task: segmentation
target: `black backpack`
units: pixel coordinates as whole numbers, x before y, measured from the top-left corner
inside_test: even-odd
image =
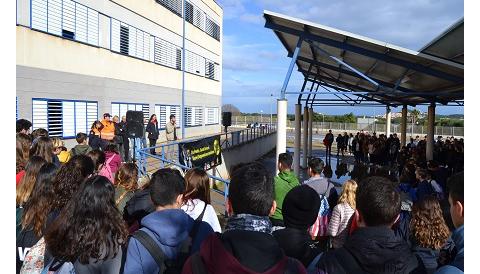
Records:
[[[130,237],[132,237],[139,241],[147,250],[154,259],[160,269],[158,274],[181,274],[183,267],[191,252],[193,242],[199,229],[206,209],[207,203],[205,206],[201,214],[196,219],[188,237],[180,245],[176,259],[170,259],[166,258],[164,253],[151,236],[144,231],[138,230],[129,236],[127,243],[123,251],[122,265],[121,268],[120,273],[124,273],[124,267],[126,259],[128,244],[130,241]]]

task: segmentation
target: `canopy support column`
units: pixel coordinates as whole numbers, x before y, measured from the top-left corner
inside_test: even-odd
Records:
[[[390,106],[387,106],[386,109],[386,134],[387,138],[390,136],[391,132],[391,111]]]
[[[279,155],[286,152],[286,146],[287,114],[287,105],[288,101],[285,99],[277,99],[277,131],[276,154],[276,162],[278,162]],[[275,172],[278,173],[278,170]]]
[[[295,124],[294,135],[295,133],[294,142],[294,160],[293,158],[294,173],[298,176],[299,176],[300,168],[300,156],[301,136],[301,104],[295,104]]]
[[[426,160],[433,160],[433,151],[434,143],[435,113],[435,103],[432,103],[428,108],[428,123],[427,130],[426,151]]]
[[[307,163],[308,145],[308,115],[308,107],[306,106],[304,107],[303,118],[303,149],[302,153],[303,153],[302,163],[302,167],[305,168],[307,167]]]
[[[402,111],[401,124],[401,145],[402,147],[406,145],[406,137],[407,119],[407,105],[403,105]]]
[[[308,151],[307,156],[310,157],[312,156],[312,152],[313,130],[313,108],[311,107],[309,108],[308,117]]]

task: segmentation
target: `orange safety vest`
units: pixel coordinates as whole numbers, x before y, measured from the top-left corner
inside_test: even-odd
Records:
[[[107,140],[113,140],[114,136],[115,128],[114,122],[110,121],[104,120],[101,121],[104,127],[101,131],[101,138]]]

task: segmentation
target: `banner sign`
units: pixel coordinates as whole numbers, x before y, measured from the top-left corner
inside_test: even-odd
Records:
[[[196,167],[201,168],[204,170],[209,170],[217,166],[222,164],[221,150],[220,139],[220,135],[217,135],[190,142],[183,143],[179,144],[180,159],[180,163],[189,167]]]

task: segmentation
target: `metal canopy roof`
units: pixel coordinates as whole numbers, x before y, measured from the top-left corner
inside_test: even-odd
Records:
[[[288,57],[293,57],[298,46],[296,62],[298,69],[306,78],[299,97],[300,102],[302,94],[308,94],[306,101],[311,104],[337,105],[340,101],[347,105],[370,104],[378,103],[391,106],[428,104],[436,102],[446,105],[452,102],[456,105],[463,105],[464,90],[463,43],[463,19],[457,23],[418,52],[344,31],[269,11],[264,11],[265,27],[273,30],[288,52]],[[321,98],[316,96],[330,92],[339,98],[338,102]],[[318,92],[320,87],[325,88],[324,92]],[[310,88],[310,93],[305,88]],[[307,82],[313,84],[307,86]]]

